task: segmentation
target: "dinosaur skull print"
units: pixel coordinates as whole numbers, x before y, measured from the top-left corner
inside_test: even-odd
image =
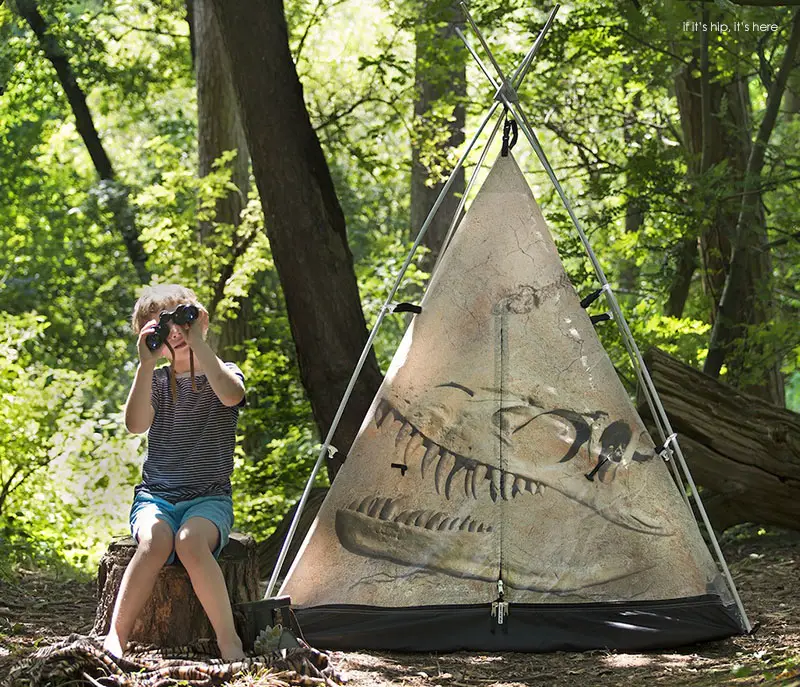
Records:
[[[485,602],[502,579],[510,600],[536,603],[663,599],[702,594],[716,584],[717,572],[691,514],[620,380],[565,272],[549,230],[514,159],[500,157],[433,274],[425,296],[396,353],[384,381],[282,589],[300,606],[369,600],[387,606]]]

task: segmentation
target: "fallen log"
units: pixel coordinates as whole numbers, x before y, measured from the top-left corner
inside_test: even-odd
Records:
[[[800,529],[800,415],[730,387],[656,349],[649,349],[644,358],[673,429],[678,435],[678,440],[694,480],[703,487],[702,498],[714,528],[723,530],[737,523],[746,522]],[[646,401],[640,396],[639,409],[655,440],[659,441]]]

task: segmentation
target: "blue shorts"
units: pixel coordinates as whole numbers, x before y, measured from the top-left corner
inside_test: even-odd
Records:
[[[135,497],[130,512],[130,523],[132,536],[138,541],[139,520],[153,516],[169,524],[175,536],[188,519],[195,517],[201,517],[214,523],[219,533],[219,542],[213,554],[216,559],[228,541],[233,522],[232,500],[230,496],[208,496],[180,502],[174,504],[164,499],[145,492],[138,492]],[[165,564],[172,564],[176,558],[174,548]]]

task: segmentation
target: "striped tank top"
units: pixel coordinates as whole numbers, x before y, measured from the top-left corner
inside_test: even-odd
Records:
[[[195,376],[197,391],[192,390],[191,377],[176,377],[177,401],[173,400],[169,384],[170,367],[166,366],[154,370],[151,400],[155,415],[148,433],[147,452],[143,467],[142,481],[135,489],[136,493],[143,491],[174,503],[204,496],[231,495],[230,477],[233,469],[233,456],[240,405],[228,408],[218,399],[204,373]],[[244,381],[243,372],[234,364],[229,362],[224,364]]]

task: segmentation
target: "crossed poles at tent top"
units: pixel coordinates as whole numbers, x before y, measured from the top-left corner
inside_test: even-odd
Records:
[[[662,454],[667,461],[688,508],[689,503],[684,490],[684,480],[688,486],[747,632],[751,632],[752,628],[687,464],[652,380],[611,287],[582,227],[519,102],[517,92],[561,5],[554,6],[533,45],[509,79],[498,64],[483,35],[475,23],[466,5],[462,1],[461,6],[467,20],[489,58],[499,78],[497,82],[459,28],[455,30],[495,91],[493,102],[448,178],[422,226],[375,322],[343,396],[297,508],[265,593],[265,599],[272,594],[316,476],[326,456],[336,452],[330,443],[375,338],[385,316],[394,310],[394,298],[415,253],[462,166],[489,121],[501,104],[514,118],[539,159],[574,225],[590,260],[617,325],[663,442]],[[463,209],[465,200],[503,118],[494,127],[452,220],[442,251],[445,251]],[[670,459],[677,456],[677,463]]]

